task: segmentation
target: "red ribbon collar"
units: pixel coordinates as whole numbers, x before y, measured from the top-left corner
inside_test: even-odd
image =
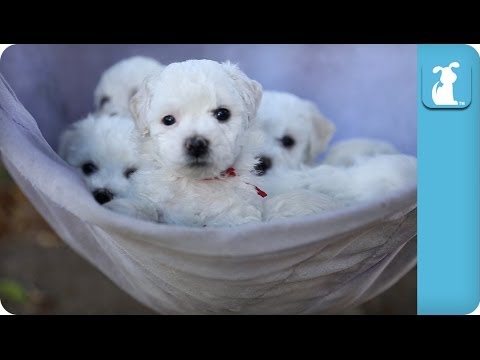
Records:
[[[221,176],[224,177],[233,177],[237,176],[237,175],[234,168],[232,167],[231,167],[227,169],[221,173]]]
[[[220,174],[221,177],[207,178],[202,180],[220,180],[221,178],[230,177],[236,177],[237,175],[235,169],[232,167],[231,167],[227,169]],[[246,183],[249,185],[253,185],[256,190],[258,195],[262,197],[263,198],[267,196],[267,193],[262,190],[256,186],[252,184]]]

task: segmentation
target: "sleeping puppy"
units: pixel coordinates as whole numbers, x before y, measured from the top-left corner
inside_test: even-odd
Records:
[[[90,115],[83,119],[76,122],[63,132],[60,138],[59,149],[59,155],[68,163],[77,169],[95,200],[100,204],[109,208],[113,206],[117,209],[124,206],[125,199],[128,199],[128,206],[122,212],[137,217],[158,218],[157,213],[154,208],[148,206],[149,202],[145,199],[141,199],[133,193],[132,184],[132,179],[139,168],[139,158],[135,141],[136,132],[134,130],[134,124],[131,118],[118,116],[101,115],[97,116]],[[138,204],[141,204],[142,212],[137,211]]]
[[[264,189],[270,194],[275,195],[303,189],[313,191],[327,196],[339,207],[345,207],[359,202],[377,199],[416,185],[417,179],[417,161],[414,157],[402,154],[380,154],[376,156],[367,158],[349,167],[336,166],[323,164],[312,167],[306,167],[300,170],[292,169],[287,169],[276,176],[269,176],[264,183]]]
[[[381,198],[417,185],[417,160],[415,157],[403,154],[380,154],[376,156],[366,158],[350,167],[341,167],[325,165],[320,165],[312,169],[309,175],[314,177],[307,188],[333,196],[337,200],[341,201],[346,205]]]
[[[261,189],[258,179],[251,171],[256,163],[255,156],[261,143],[261,133],[252,126],[262,94],[262,86],[257,82],[250,79],[235,65],[207,60],[190,60],[183,62],[170,64],[162,71],[147,78],[131,101],[131,109],[138,131],[143,137],[141,144],[142,162],[145,168],[137,172],[133,182],[136,191],[156,204],[166,223],[194,226],[229,226],[262,221],[263,199],[266,195]]]
[[[164,68],[162,64],[152,58],[140,56],[134,56],[118,62],[106,70],[102,75],[98,83],[94,92],[94,101],[95,111],[102,114],[106,114],[126,116],[130,116],[129,103],[130,99],[138,89],[145,77]]]
[[[326,164],[338,166],[352,166],[369,158],[382,154],[395,154],[399,152],[394,146],[386,142],[380,140],[363,138],[355,138],[337,142],[330,148],[323,163]]]
[[[263,221],[269,221],[279,219],[284,219],[292,217],[306,216],[330,211],[344,207],[344,204],[333,196],[329,194],[309,189],[306,185],[301,190],[298,186],[292,189],[284,189],[276,192],[273,190],[265,200],[264,205]],[[270,189],[270,184],[265,184],[263,189]]]
[[[270,172],[275,172],[275,169],[283,167],[292,168],[297,168],[302,164],[312,165],[318,155],[325,150],[335,130],[335,125],[321,113],[313,102],[298,97],[290,93],[273,91],[265,91],[258,111],[256,119],[266,136],[265,144],[259,156],[260,160],[256,168],[258,175],[264,175]]]

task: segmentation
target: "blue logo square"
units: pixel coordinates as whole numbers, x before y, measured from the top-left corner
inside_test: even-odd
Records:
[[[422,103],[429,108],[436,109],[460,109],[468,107],[471,103],[472,71],[471,66],[472,56],[470,51],[459,51],[458,47],[453,51],[448,51],[441,45],[439,51],[430,51],[428,58],[423,60],[421,73],[422,93]],[[464,47],[468,50],[474,50]]]

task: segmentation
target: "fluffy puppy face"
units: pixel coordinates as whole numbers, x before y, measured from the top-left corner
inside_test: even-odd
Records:
[[[164,167],[181,176],[200,179],[219,175],[223,171],[234,165],[242,150],[247,130],[256,113],[262,94],[262,89],[259,83],[250,79],[234,65],[229,63],[220,63],[208,60],[191,60],[168,65],[162,72],[147,79],[131,101],[131,110],[138,129],[144,136],[149,148],[149,153]]]
[[[94,101],[95,111],[102,114],[130,116],[129,103],[131,98],[139,88],[145,77],[155,72],[163,70],[164,66],[154,59],[140,56],[137,56],[125,59],[113,65],[103,73],[94,92]]]
[[[60,139],[59,154],[66,162],[75,167],[84,180],[95,199],[101,204],[107,203],[114,198],[125,198],[131,189],[131,178],[138,168],[138,156],[135,144],[132,137],[134,133],[134,123],[130,118],[104,115],[97,117],[91,115],[86,118],[75,123],[63,133]]]
[[[324,151],[333,135],[335,128],[334,124],[321,114],[314,103],[300,98],[292,94],[281,92],[265,91],[257,115],[256,120],[265,132],[266,142],[263,151],[259,156],[261,161],[257,167],[258,174],[262,175],[272,169],[284,166],[295,168],[302,164],[312,164],[317,156]]]

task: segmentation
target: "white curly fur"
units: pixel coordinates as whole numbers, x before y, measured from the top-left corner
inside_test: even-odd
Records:
[[[152,200],[163,214],[163,221],[168,223],[195,226],[226,226],[262,220],[263,202],[255,187],[259,180],[251,171],[255,163],[256,148],[260,147],[261,133],[251,124],[262,95],[261,85],[250,79],[234,65],[206,60],[192,60],[169,65],[161,72],[149,77],[131,101],[131,108],[139,133],[145,135],[141,141],[142,161],[146,168],[138,171],[133,182],[136,189],[141,195]],[[185,146],[186,139],[199,135],[209,141],[209,152],[201,161],[188,155]],[[229,109],[232,117],[221,124],[213,115],[213,110],[221,107]],[[169,127],[160,121],[167,115],[174,116],[177,122]],[[235,168],[236,177],[222,177],[221,173],[231,167]]]
[[[299,170],[284,168],[284,170],[278,169],[276,173],[272,174],[265,178],[264,187],[269,194],[280,194],[301,189],[305,189],[324,194],[331,197],[338,207],[343,207],[356,203],[380,198],[387,195],[415,185],[417,180],[417,161],[415,157],[402,154],[381,154],[374,157],[366,158],[362,161],[350,167],[343,167],[324,164],[313,167],[305,167]]]
[[[322,114],[314,103],[290,93],[274,91],[265,91],[257,115],[257,121],[265,133],[266,141],[260,155],[269,159],[271,164],[271,169],[282,167],[298,168],[302,164],[313,165],[317,157],[325,150],[335,131],[335,125]],[[290,147],[283,146],[281,139],[288,135],[295,143]]]
[[[84,181],[91,194],[99,190],[107,190],[113,195],[113,199],[103,205],[109,208],[118,208],[123,206],[126,210],[121,211],[135,217],[152,218],[158,218],[156,211],[145,198],[139,198],[132,188],[132,181],[141,165],[137,148],[136,133],[132,119],[128,117],[104,115],[88,115],[87,117],[74,123],[61,134],[59,146],[59,155],[68,163],[73,166]],[[82,170],[82,166],[87,163],[92,163],[97,170],[87,175]],[[127,176],[127,170],[136,170],[133,172]],[[130,204],[125,207],[125,203]]]
[[[338,166],[352,166],[369,158],[382,154],[395,154],[399,152],[394,146],[384,141],[366,138],[354,138],[337,142],[332,145],[327,153],[327,154],[323,163],[326,164]]]
[[[103,73],[98,83],[94,92],[94,104],[96,112],[103,114],[115,114],[123,116],[130,116],[129,106],[129,102],[131,98],[138,89],[145,78],[152,73],[163,70],[164,66],[153,58],[141,56],[134,56],[122,60],[114,64]]]

